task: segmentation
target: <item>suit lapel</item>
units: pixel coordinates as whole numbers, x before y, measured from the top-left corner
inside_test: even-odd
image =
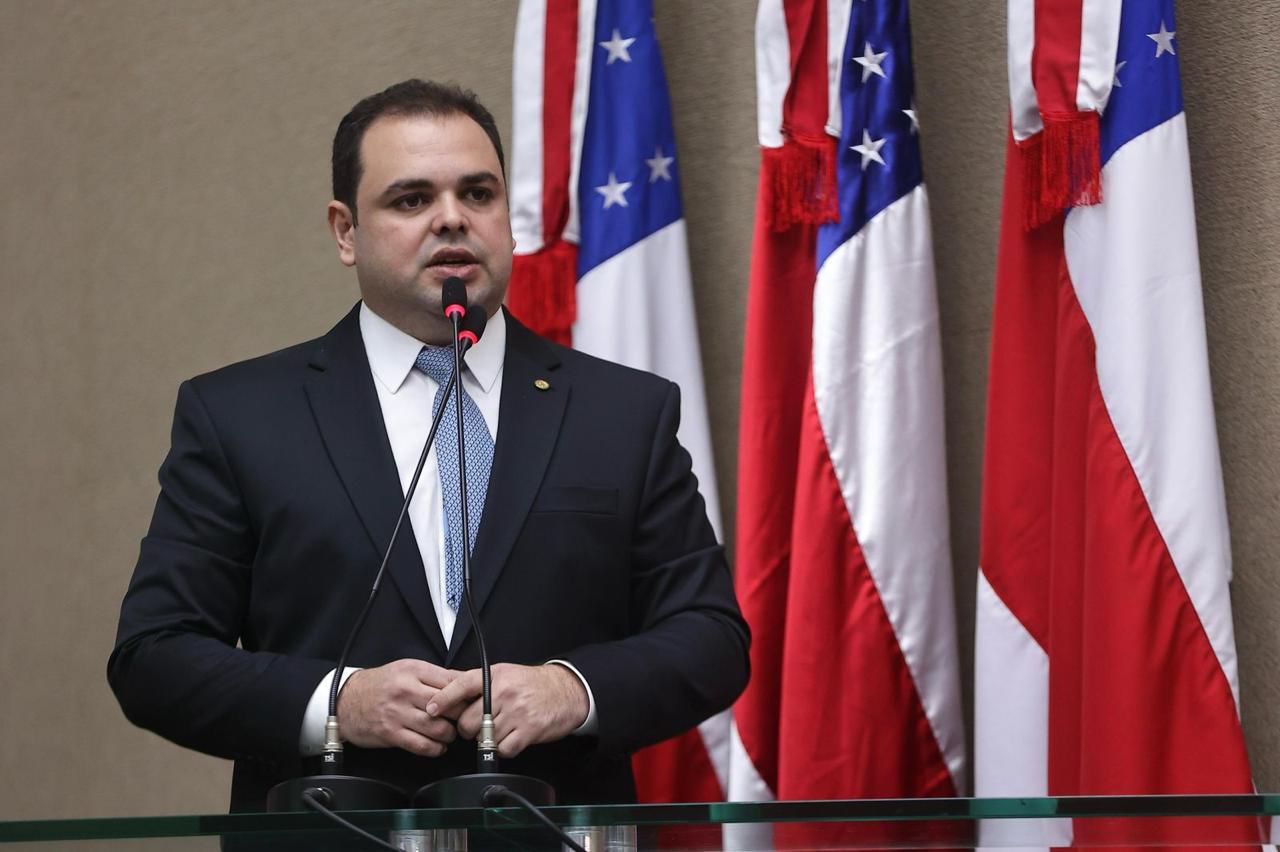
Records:
[[[471,562],[472,574],[471,593],[478,613],[482,611],[485,603],[505,565],[543,479],[554,448],[570,392],[569,376],[559,372],[560,360],[554,349],[506,313],[507,346],[504,360],[497,440],[484,512]],[[445,663],[450,666],[472,628],[471,617],[464,605],[460,610]],[[548,387],[539,388],[539,380]]]
[[[403,493],[359,329],[357,305],[320,343],[310,362],[306,385],[308,398],[329,456],[371,541],[375,567],[384,554],[403,501]],[[431,604],[425,573],[412,530],[406,517],[387,568],[414,617],[442,659],[445,654],[445,644]]]

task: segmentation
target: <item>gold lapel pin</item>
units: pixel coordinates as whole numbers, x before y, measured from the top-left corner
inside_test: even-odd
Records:
[[[538,390],[543,391],[549,390],[551,386],[547,379],[539,378],[534,381],[534,385]]]

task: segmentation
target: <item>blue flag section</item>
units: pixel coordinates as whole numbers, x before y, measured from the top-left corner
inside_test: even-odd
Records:
[[[1176,49],[1176,35],[1172,0],[1156,0],[1156,2],[1125,2],[1122,7],[1115,80],[1101,123],[1101,157],[1104,165],[1117,150],[1140,135],[1172,118],[1184,109]]]
[[[586,123],[584,129],[578,191],[581,236],[578,264],[579,279],[604,261],[682,217],[670,100],[654,26],[652,4],[646,0],[599,0],[596,13]]]
[[[922,163],[914,101],[914,82],[911,58],[911,41],[906,0],[852,3],[840,86],[841,132],[838,160],[839,222],[821,227],[818,240],[818,264],[822,264],[834,249],[861,230],[868,221],[923,181]]]

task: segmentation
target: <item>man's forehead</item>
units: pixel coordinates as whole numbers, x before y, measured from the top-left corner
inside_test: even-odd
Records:
[[[469,116],[460,113],[443,115],[427,114],[394,114],[380,116],[369,125],[361,141],[362,168],[366,174],[385,166],[394,168],[405,160],[417,158],[443,158],[472,163],[465,171],[472,172],[483,170],[500,171],[496,149],[483,128]]]

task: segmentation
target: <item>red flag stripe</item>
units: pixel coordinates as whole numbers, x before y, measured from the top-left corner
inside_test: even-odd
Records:
[[[1231,688],[1155,522],[1145,496],[1113,426],[1097,380],[1093,337],[1065,273],[1058,284],[1063,310],[1055,407],[1058,411],[1053,452],[1055,476],[1051,592],[1056,610],[1078,616],[1053,619],[1050,635],[1050,793],[1067,794],[1250,792],[1248,761]]]
[[[1077,93],[1080,65],[1083,0],[1036,0],[1034,13],[1035,49],[1032,58],[1032,76],[1035,84],[1041,115],[1072,116],[1077,112]]]
[[[733,711],[741,741],[758,774],[775,794],[778,788],[778,738],[782,681],[782,652],[792,544],[791,536],[801,424],[810,358],[816,227],[796,224],[781,240],[769,228],[765,210],[757,209],[745,333],[739,445],[736,550],[736,577],[738,598],[754,635],[751,648],[752,678]],[[782,328],[792,343],[778,345]],[[761,173],[761,196],[766,177]]]
[[[783,106],[783,136],[808,141],[820,141],[825,143],[828,137],[825,131],[829,95],[827,77],[828,56],[826,3],[822,0],[788,0],[784,6],[791,53],[791,82]]]
[[[543,243],[549,245],[559,240],[569,216],[570,202],[571,115],[574,94],[578,36],[578,0],[547,0],[544,36],[543,113]]]
[[[700,731],[696,728],[679,736],[642,750],[633,757],[633,768],[641,801],[648,803],[708,802],[723,801],[725,797]]]
[[[1052,288],[1033,283],[1056,280],[1064,260],[1060,221],[1032,231],[1022,230],[1025,172],[1017,166],[1018,150],[1011,135],[1007,141],[1002,220],[997,258],[997,281],[1020,281],[1024,286],[999,287],[995,298],[986,421],[980,565],[992,589],[1047,653],[1049,636],[1050,535],[1053,421],[1054,355],[1059,294]]]
[[[762,149],[748,295],[740,415],[735,575],[740,606],[754,633],[751,650],[752,676],[744,694],[734,706],[734,723],[750,766],[731,766],[731,788],[753,789],[758,778],[777,796],[783,648],[801,418],[811,355],[812,301],[816,263],[816,226],[796,216],[783,236],[773,230],[777,203],[803,206],[798,198],[776,198],[775,178],[766,162],[773,148]],[[757,18],[757,61],[769,66],[784,34],[789,54],[787,72],[768,66],[758,77],[762,144],[786,144],[797,136],[826,144],[826,4],[820,0],[762,0]],[[783,76],[788,80],[780,111],[782,127],[764,126],[775,114],[777,86]],[[777,345],[779,329],[786,329],[790,345]]]
[[[958,793],[920,700],[920,696],[854,530],[828,449],[810,386],[804,402],[797,480],[804,483],[796,499],[782,687],[783,707],[780,741],[779,799],[883,797],[954,796]]]

